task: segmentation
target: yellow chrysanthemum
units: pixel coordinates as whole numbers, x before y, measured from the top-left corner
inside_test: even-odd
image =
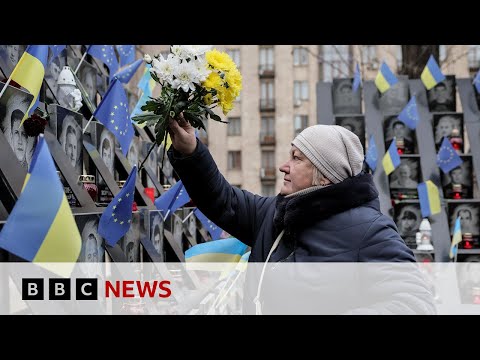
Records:
[[[207,105],[211,105],[213,102],[213,98],[212,94],[208,93],[210,94],[205,95],[203,99],[205,104]]]
[[[227,71],[231,69],[236,68],[235,64],[228,54],[224,52],[221,52],[215,49],[212,50],[207,52],[206,51],[205,57],[208,63],[215,69],[224,70],[222,71]]]
[[[207,78],[202,84],[205,88],[218,90],[223,85],[223,81],[217,72],[213,71],[212,71]]]

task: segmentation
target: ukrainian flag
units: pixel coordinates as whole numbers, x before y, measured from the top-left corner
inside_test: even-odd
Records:
[[[462,240],[460,217],[457,217],[455,224],[453,236],[449,255],[451,259],[455,258],[457,254],[458,249],[458,245]]]
[[[21,123],[37,108],[39,101],[39,92],[44,78],[46,65],[47,63],[49,45],[29,45],[11,74],[11,79],[29,91],[34,97],[30,106],[24,116]]]
[[[223,239],[211,241],[196,245],[189,249],[185,253],[185,262],[220,262],[224,263],[229,262],[233,262],[238,263],[248,247],[236,238],[226,238],[228,239]]]
[[[440,199],[439,192],[437,186],[430,180],[419,184],[417,188],[419,197],[422,216],[424,218],[441,212]]]
[[[436,86],[440,82],[444,81],[446,78],[444,74],[441,71],[439,66],[432,55],[431,55],[421,75],[421,79],[428,91],[429,90]]]
[[[0,247],[28,261],[38,263],[52,263],[63,262],[71,264],[65,264],[60,268],[52,268],[52,264],[42,264],[48,269],[65,276],[69,276],[79,255],[81,247],[81,237],[65,195],[64,190],[56,171],[55,165],[42,134],[37,144],[22,192],[0,234]]]
[[[387,176],[393,172],[400,164],[400,159],[396,145],[396,140],[394,137],[391,144],[389,147],[388,151],[386,152],[382,161],[383,167]]]
[[[382,64],[377,75],[375,80],[375,84],[380,92],[383,94],[384,93],[392,86],[396,84],[399,81],[396,77],[385,62],[382,62]]]

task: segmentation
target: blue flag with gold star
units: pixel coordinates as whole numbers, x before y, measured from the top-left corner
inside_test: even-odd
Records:
[[[66,50],[66,45],[49,45],[51,55],[48,62],[50,63],[53,59],[57,57],[65,48]]]
[[[119,66],[117,58],[114,50],[113,45],[90,45],[87,51],[87,53],[101,61],[109,68],[110,80],[117,71]]]
[[[188,202],[190,198],[181,180],[173,186],[162,195],[156,199],[154,203],[157,209],[163,211],[165,221],[168,218],[170,214]]]
[[[191,200],[182,182],[182,185],[179,190],[174,199],[171,206],[170,205],[170,210],[173,214],[176,210],[184,205]]]
[[[401,112],[398,116],[398,119],[407,125],[410,129],[415,129],[419,120],[419,116],[416,101],[416,97],[414,94],[406,106]]]
[[[124,236],[130,228],[132,220],[132,208],[134,199],[136,178],[137,168],[134,166],[125,184],[119,192],[110,203],[104,211],[99,221],[98,232],[106,241],[110,246],[114,246],[122,236]]]
[[[135,59],[135,45],[116,45],[116,48],[120,58],[120,66],[124,67],[124,65],[132,63]]]
[[[453,147],[446,136],[445,138],[444,136],[441,146],[437,155],[437,163],[438,165],[444,173],[448,173],[453,169],[461,165],[463,162],[462,160]]]
[[[129,82],[143,62],[143,59],[139,59],[134,62],[118,72],[113,76],[118,79],[121,82],[125,84]]]
[[[206,230],[210,233],[212,240],[216,240],[220,239],[220,237],[223,231],[223,229],[222,229],[210,220],[197,208],[194,211],[195,216],[198,218]]]
[[[377,166],[378,154],[376,145],[373,134],[372,134],[368,143],[368,148],[365,159],[366,162],[372,171],[375,171]]]
[[[115,78],[110,85],[100,104],[95,111],[93,115],[97,119],[110,131],[115,135],[121,147],[122,153],[126,156],[131,142],[134,135],[134,130],[130,119],[127,96],[121,83]]]

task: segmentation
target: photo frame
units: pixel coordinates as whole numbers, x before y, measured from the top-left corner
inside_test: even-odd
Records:
[[[122,237],[119,243],[125,255],[128,262],[140,262],[140,213],[137,211],[132,213],[132,220],[131,225],[129,229],[126,234]]]
[[[76,175],[82,174],[83,166],[83,136],[82,132],[83,116],[82,114],[60,106],[53,106],[54,111],[51,115],[51,126],[56,128],[56,136]]]
[[[395,199],[418,199],[418,194],[417,187],[421,179],[420,158],[406,158],[402,157],[400,165],[389,175],[389,184],[392,196]]]
[[[416,142],[416,138],[415,131],[409,128],[406,124],[399,120],[397,116],[388,116],[384,118],[384,128],[385,150],[387,151],[392,141],[395,136],[397,143],[397,148],[401,148],[403,145],[403,154],[412,154],[417,153]]]
[[[1,74],[2,80],[4,77],[8,78],[17,64],[27,47],[23,45],[0,45],[0,67],[5,75]]]
[[[447,174],[441,172],[442,178],[442,185],[444,193],[445,198],[453,199],[455,195],[453,185],[455,184],[457,185],[456,190],[460,190],[461,198],[464,199],[468,199],[473,197],[473,177],[472,158],[469,156],[461,156],[463,163],[458,167],[452,170]]]
[[[20,123],[23,118],[33,99],[32,95],[24,91],[9,85],[0,99],[0,129],[4,134],[7,141],[15,154],[17,159],[23,168],[28,169],[31,161],[36,144],[36,138],[27,136],[25,129]],[[4,83],[0,83],[0,90],[4,88]]]
[[[150,153],[149,158],[145,161],[144,166],[145,168],[149,168],[153,173],[158,181],[158,174],[157,153],[155,149]],[[141,149],[139,162],[141,163],[146,157],[150,149],[154,144],[154,143],[147,141],[141,141]],[[157,190],[153,182],[145,171],[144,179],[143,183],[145,187],[153,188],[155,192],[155,198],[159,195]]]
[[[149,238],[153,245],[156,251],[161,257],[163,262],[165,258],[164,241],[164,222],[163,217],[161,211],[157,210],[149,211],[150,222],[149,223]]]
[[[361,143],[365,152],[365,117],[362,115],[355,116],[335,116],[335,124],[341,126],[349,130],[359,137]]]
[[[460,216],[461,228],[462,234],[471,233],[478,243],[478,238],[480,234],[480,202],[449,202],[448,205],[449,222],[450,226],[450,232],[452,236],[453,234],[456,218]]]
[[[98,234],[98,227],[100,216],[98,215],[76,215],[75,220],[79,231],[81,235],[82,243],[81,251],[78,262],[91,262],[95,263],[104,262],[105,256],[105,246],[104,239]]]
[[[353,78],[337,78],[332,80],[332,96],[333,110],[334,114],[362,114],[362,92],[360,88],[355,92],[353,92]]]
[[[96,145],[99,152],[100,156],[111,174],[115,179],[115,154],[116,140],[114,135],[107,129],[101,124],[98,124],[96,133],[97,137]],[[97,170],[97,177],[99,192],[99,203],[109,203],[113,199],[113,195],[103,179],[99,172]]]
[[[456,129],[459,131],[459,135],[462,140],[461,152],[465,151],[464,150],[464,119],[462,113],[444,113],[440,114],[433,114],[433,121],[434,139],[436,146],[437,152],[440,147],[444,136],[450,138],[454,129]]]
[[[398,115],[408,103],[410,97],[409,92],[408,76],[404,75],[397,75],[398,82],[394,85],[389,88],[385,93],[380,96],[379,101],[379,107],[381,112],[385,115]]]
[[[140,163],[140,158],[139,160],[140,152],[140,147],[141,141],[138,136],[134,136],[130,144],[129,149],[127,153],[127,159],[132,167],[135,165],[138,167]]]
[[[438,83],[435,87],[427,91],[427,100],[430,112],[456,112],[456,80],[454,75],[446,75],[446,79],[442,82]]]
[[[78,73],[78,78],[85,90],[89,98],[94,105],[98,105],[97,102],[97,76],[98,72],[95,66],[85,61],[83,61],[80,66]]]
[[[422,218],[420,207],[420,203],[399,203],[394,206],[394,220],[396,224],[400,234],[405,241],[407,245],[412,248],[416,248],[417,245],[415,236],[419,229]]]

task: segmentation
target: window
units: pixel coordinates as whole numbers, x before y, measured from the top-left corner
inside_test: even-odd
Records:
[[[479,70],[480,60],[480,45],[469,45],[468,54],[468,62],[469,70],[474,73]]]
[[[228,154],[228,170],[241,170],[241,151],[229,151]]]
[[[229,117],[228,120],[229,124],[227,126],[227,135],[230,136],[236,136],[241,135],[241,121],[240,117]]]
[[[362,64],[366,65],[367,68],[372,69],[377,69],[378,67],[377,50],[376,45],[360,45],[360,48]]]
[[[275,121],[274,117],[273,117],[267,116],[269,117],[262,117],[261,120],[261,134],[264,135],[274,135],[275,133]]]
[[[308,116],[306,115],[295,115],[294,122],[295,136],[297,135],[304,129],[308,126]]]
[[[294,81],[294,101],[303,100],[308,100],[309,96],[309,92],[308,81]]]
[[[226,52],[232,59],[235,63],[237,66],[237,68],[240,68],[240,49],[227,49]]]
[[[262,151],[261,158],[261,164],[263,168],[268,169],[274,169],[275,167],[275,162],[274,151]]]
[[[323,73],[324,81],[332,81],[333,78],[344,78],[350,76],[350,71],[352,59],[349,49],[349,45],[323,45]]]
[[[307,65],[308,65],[308,49],[303,47],[294,47],[293,52],[293,62],[294,66]]]
[[[261,89],[260,93],[261,97],[261,109],[273,109],[275,104],[274,101],[275,98],[274,93],[274,84],[273,79],[261,79],[260,85]]]
[[[276,195],[275,190],[275,185],[273,184],[262,184],[262,195],[265,196],[274,196]]]
[[[274,48],[272,47],[262,47],[260,48],[259,57],[260,71],[266,71],[264,70],[273,71],[274,69]]]

